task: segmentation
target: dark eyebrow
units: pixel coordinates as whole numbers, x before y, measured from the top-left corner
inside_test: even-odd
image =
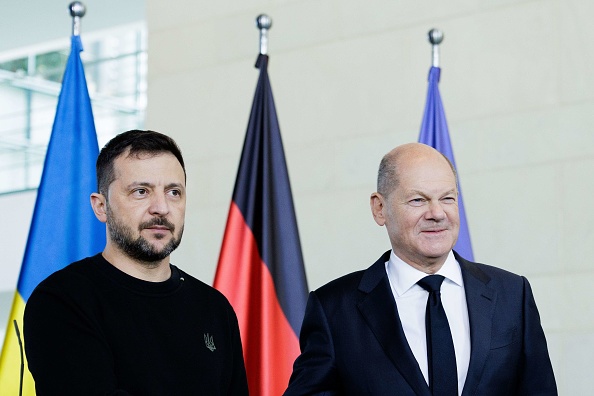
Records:
[[[155,184],[147,182],[132,182],[127,186],[129,190],[130,189],[138,186],[143,187],[154,188]],[[184,185],[181,183],[170,183],[165,186],[165,190],[166,189],[176,188],[185,189]]]
[[[183,184],[179,183],[171,183],[169,184],[168,184],[164,187],[167,189],[175,188],[176,187],[181,189],[185,189],[185,186]]]
[[[138,186],[146,187],[150,187],[150,188],[154,187],[154,184],[147,182],[138,182],[134,181],[127,186],[128,189]]]

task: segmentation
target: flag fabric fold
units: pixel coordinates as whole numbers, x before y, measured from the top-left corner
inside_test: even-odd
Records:
[[[79,35],[71,38],[71,52],[67,62],[49,144],[47,151],[23,260],[4,341],[0,363],[0,395],[17,395],[19,391],[20,355],[17,339],[12,320],[17,321],[22,333],[22,321],[24,309],[28,299],[36,286],[49,275],[72,262],[97,253],[105,247],[105,226],[96,219],[90,205],[90,194],[96,190],[96,178],[95,165],[99,150],[93,116],[83,66],[80,57],[82,46]],[[26,369],[23,395],[35,395],[33,379]]]
[[[419,138],[419,142],[426,144],[436,149],[448,158],[457,171],[447,123],[438,85],[440,80],[440,75],[441,69],[438,67],[431,67],[428,79],[429,82],[425,109]],[[458,184],[459,196],[458,201],[459,207],[460,225],[459,236],[456,244],[453,249],[466,259],[472,261],[474,260],[463,200],[459,177],[458,178]]]
[[[292,365],[299,352],[298,337],[307,299],[308,290],[290,184],[275,106],[267,70],[268,56],[260,55],[256,64],[260,71],[251,112],[214,282],[214,286],[228,298],[237,313],[240,328],[249,387],[251,395],[268,396],[283,394],[292,371]]]

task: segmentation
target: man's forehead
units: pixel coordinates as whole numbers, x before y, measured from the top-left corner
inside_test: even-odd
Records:
[[[177,159],[173,153],[167,151],[157,152],[138,151],[132,152],[128,149],[116,158],[114,162],[121,162],[119,163],[128,162],[149,162],[152,160],[157,160],[161,159],[165,157],[169,157],[179,163],[178,159]]]
[[[434,161],[419,161],[415,163],[410,163],[406,166],[400,167],[398,172],[396,189],[407,192],[412,192],[416,191],[421,192],[448,192],[451,190],[456,190],[457,184],[455,175],[447,162]]]
[[[116,178],[126,174],[140,172],[152,176],[156,176],[160,173],[165,172],[172,175],[179,171],[181,177],[185,178],[183,168],[177,159],[173,154],[168,152],[150,153],[134,153],[130,154],[124,153],[114,161],[114,169]]]
[[[456,177],[454,172],[448,161],[443,157],[415,157],[399,162],[396,167],[398,179],[405,178],[410,175],[415,175],[416,179],[420,177],[417,175],[424,175],[424,178],[430,180],[434,178],[450,179],[455,179]]]

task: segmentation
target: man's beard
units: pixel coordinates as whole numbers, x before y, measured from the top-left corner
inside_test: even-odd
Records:
[[[180,244],[183,233],[183,225],[180,231],[178,239],[174,236],[175,226],[166,219],[160,217],[156,217],[149,221],[140,224],[138,228],[139,232],[146,228],[157,225],[168,227],[173,236],[171,240],[162,248],[158,250],[153,246],[141,235],[134,239],[132,229],[114,217],[109,205],[107,205],[107,222],[110,238],[126,255],[139,262],[156,266],[158,262],[169,256]]]

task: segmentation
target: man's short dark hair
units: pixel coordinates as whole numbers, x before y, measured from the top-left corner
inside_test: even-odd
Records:
[[[181,151],[173,139],[161,133],[149,130],[145,131],[141,130],[131,130],[117,135],[104,146],[99,155],[96,164],[97,182],[98,192],[107,197],[109,185],[115,180],[114,163],[115,159],[117,158],[128,150],[128,157],[135,156],[137,157],[143,154],[156,155],[164,153],[171,153],[176,157],[182,167],[185,176],[186,174],[184,162]]]

